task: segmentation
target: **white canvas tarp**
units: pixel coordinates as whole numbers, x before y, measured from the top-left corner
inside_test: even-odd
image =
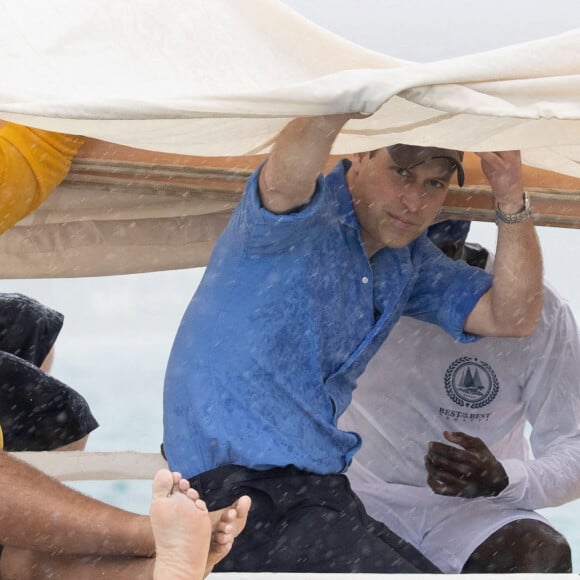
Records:
[[[142,148],[200,155],[239,155],[263,152],[290,117],[352,111],[379,112],[366,120],[351,122],[337,143],[336,151],[349,152],[394,142],[431,143],[467,150],[523,149],[526,163],[580,176],[580,29],[534,42],[436,63],[416,64],[401,61],[358,47],[325,31],[273,0],[145,0],[134,3],[109,0],[3,0],[0,5],[3,27],[0,43],[0,116],[27,124],[85,135]]]
[[[267,152],[276,135],[292,117],[347,112],[376,113],[368,118],[349,122],[335,144],[334,153],[349,153],[395,143],[430,144],[470,151],[520,149],[526,164],[580,178],[580,28],[554,37],[478,54],[424,64],[398,60],[357,46],[318,27],[275,0],[150,0],[119,2],[115,0],[0,0],[3,33],[0,37],[0,118],[51,130],[80,134],[109,142],[155,151],[204,156],[241,156]],[[235,199],[201,198],[161,190],[137,191],[91,190],[90,184],[72,188],[67,184],[35,213],[0,238],[0,277],[100,275],[203,265]]]

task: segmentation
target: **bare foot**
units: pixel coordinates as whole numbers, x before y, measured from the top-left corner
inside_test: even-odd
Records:
[[[242,496],[228,508],[223,509],[210,512],[210,516],[213,526],[213,530],[207,563],[206,574],[210,573],[215,565],[220,561],[228,554],[232,547],[235,539],[242,531],[246,524],[249,511],[251,504],[251,500],[249,496]]]
[[[153,491],[150,512],[150,519],[156,544],[156,553],[153,580],[199,580],[204,578],[211,537],[211,523],[206,506],[195,490],[189,488],[189,483],[178,474],[164,469],[157,472],[153,481]]]

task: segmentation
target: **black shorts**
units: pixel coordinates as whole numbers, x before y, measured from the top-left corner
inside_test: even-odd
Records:
[[[438,569],[412,546],[393,533],[384,525],[369,516],[344,475],[319,475],[299,470],[292,466],[259,471],[237,466],[224,466],[199,475],[189,480],[207,504],[210,510],[226,507],[242,495],[249,495],[253,500],[247,525],[243,533],[237,538],[229,555],[216,566],[215,571],[266,572],[356,573],[441,573]]]
[[[0,352],[0,425],[2,429],[5,451],[49,451],[81,439],[97,428],[98,424],[93,415],[86,400],[76,391],[42,371],[37,367],[12,354]]]

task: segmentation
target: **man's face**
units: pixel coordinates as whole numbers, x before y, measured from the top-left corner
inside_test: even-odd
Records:
[[[396,166],[385,148],[370,153],[357,154],[353,157],[352,165],[347,174],[347,181],[353,200],[354,207],[361,229],[363,242],[369,257],[384,247],[399,248],[406,246],[420,235],[433,222],[446,196],[453,171],[451,164],[447,159],[432,159],[408,169]]]

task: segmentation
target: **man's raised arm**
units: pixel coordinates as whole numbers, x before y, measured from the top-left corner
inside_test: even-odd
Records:
[[[358,115],[342,114],[319,117],[297,118],[290,122],[277,137],[270,156],[261,173],[259,183],[260,195],[263,206],[271,212],[280,214],[289,212],[308,203],[314,193],[316,180],[327,162],[333,142],[346,122]]]
[[[524,199],[524,192],[522,183],[520,154],[517,150],[495,153],[483,153],[479,154],[484,172],[490,182],[497,206],[498,238],[492,288],[482,296],[466,320],[465,331],[485,336],[526,336],[533,333],[541,316],[543,277],[541,252],[533,220]]]

